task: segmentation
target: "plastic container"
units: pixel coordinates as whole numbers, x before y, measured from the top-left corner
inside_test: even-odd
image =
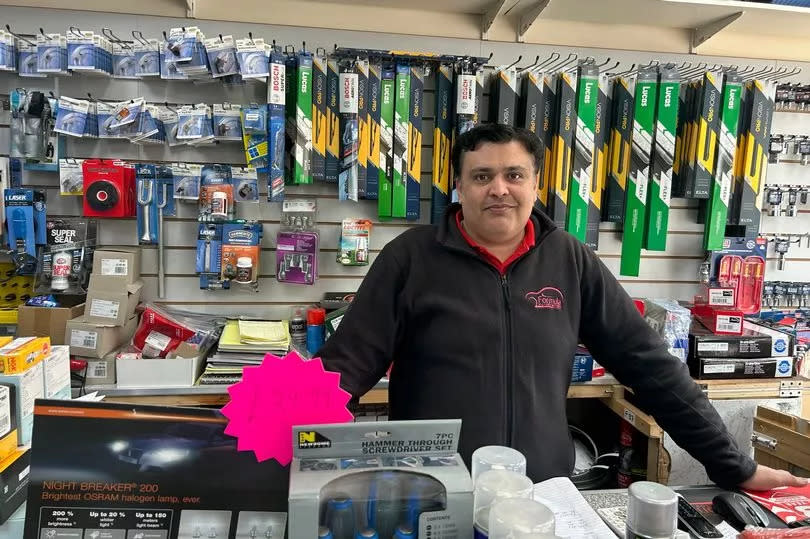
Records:
[[[237,260],[237,267],[236,282],[244,284],[250,284],[253,280],[253,260],[249,257],[239,257]]]
[[[474,486],[474,528],[476,537],[487,537],[489,526],[490,512],[496,501],[511,498],[531,499],[533,494],[533,482],[526,476],[510,470],[489,470],[480,474]]]
[[[626,538],[631,539],[671,539],[677,529],[677,494],[668,487],[650,481],[638,481],[629,486],[628,493],[628,502],[626,528]]]
[[[531,537],[532,539],[555,538],[555,520],[553,512],[547,507],[541,503],[531,499],[514,498],[500,500],[495,503],[490,511],[489,526],[489,539],[512,539],[518,537]]]
[[[513,471],[522,475],[526,475],[526,459],[524,455],[518,451],[509,447],[499,446],[484,446],[475,450],[472,456],[472,469],[471,474],[474,485],[478,476],[489,470],[508,470]]]
[[[69,276],[71,271],[72,257],[70,253],[65,251],[61,251],[53,254],[52,265],[52,273],[51,288],[56,291],[61,291],[69,289]]]
[[[293,309],[293,313],[289,321],[289,330],[292,343],[302,351],[306,349],[307,341],[307,318],[305,308],[299,307]]]

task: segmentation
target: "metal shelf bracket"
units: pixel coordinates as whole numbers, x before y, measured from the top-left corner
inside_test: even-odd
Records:
[[[481,39],[484,40],[488,40],[488,33],[494,22],[502,13],[507,2],[507,0],[496,0],[493,4],[482,16]]]
[[[704,24],[692,30],[690,53],[697,54],[697,48],[738,19],[746,12],[740,11],[724,17]]]
[[[551,0],[538,0],[530,9],[520,16],[518,23],[517,42],[524,42],[526,34],[539,17],[540,15],[549,4]]]

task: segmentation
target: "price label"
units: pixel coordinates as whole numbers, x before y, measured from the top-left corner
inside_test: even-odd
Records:
[[[245,367],[242,381],[228,388],[231,402],[221,410],[230,421],[224,433],[238,437],[238,450],[253,450],[258,461],[274,458],[282,465],[288,465],[292,458],[292,425],[351,422],[353,417],[346,407],[351,396],[339,387],[340,374],[325,371],[320,359],[305,360],[293,350],[283,358],[267,354],[259,367]]]

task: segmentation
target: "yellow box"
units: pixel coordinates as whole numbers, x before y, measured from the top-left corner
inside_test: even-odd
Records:
[[[1,348],[0,349],[0,374],[10,375],[22,373],[30,367],[41,361],[50,354],[51,346],[49,337],[25,337],[15,339]]]
[[[4,337],[0,337],[0,347],[3,347],[13,341],[13,337],[7,336],[2,336]]]

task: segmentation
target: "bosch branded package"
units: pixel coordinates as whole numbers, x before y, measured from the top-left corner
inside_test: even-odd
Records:
[[[293,427],[293,460],[291,465],[289,495],[289,537],[373,537],[388,538],[429,537],[436,539],[472,537],[473,485],[468,471],[457,450],[461,420],[431,420],[304,426]]]

